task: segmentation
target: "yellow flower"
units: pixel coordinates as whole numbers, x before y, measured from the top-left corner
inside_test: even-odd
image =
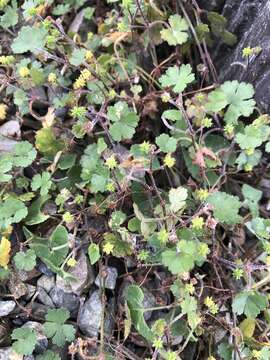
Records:
[[[170,167],[168,168],[172,168],[175,164],[175,158],[172,157],[171,154],[168,153],[168,155],[167,153],[163,161],[165,166]]]
[[[243,57],[248,57],[252,55],[253,53],[253,49],[250,47],[245,47],[242,52]]]
[[[139,145],[141,151],[147,154],[148,153],[149,153],[151,146],[151,144],[147,141],[145,141]]]
[[[166,92],[167,93],[162,94],[161,97],[162,102],[166,103],[170,101],[171,99],[171,98],[170,94]]]
[[[253,171],[252,170],[253,168],[251,164],[247,164],[244,166],[244,170],[247,172]]]
[[[109,169],[115,169],[117,167],[117,163],[114,155],[112,155],[108,158],[107,159],[105,163],[107,167],[108,166]]]
[[[57,78],[56,74],[54,73],[49,73],[48,77],[48,81],[51,83],[55,83]]]
[[[14,56],[10,55],[6,56],[2,55],[1,57],[0,55],[0,64],[4,65],[8,65],[12,64],[15,60]]]
[[[103,246],[103,251],[106,255],[110,255],[108,254],[112,253],[113,249],[114,249],[114,245],[112,243],[108,242],[106,242]]]
[[[158,349],[158,350],[162,349],[163,345],[162,339],[158,338],[154,340],[153,343],[154,348]]]
[[[64,221],[68,224],[72,223],[74,220],[74,219],[73,215],[69,212],[65,212],[63,215],[63,221]]]
[[[73,87],[76,91],[77,90],[84,87],[86,84],[85,80],[82,76],[78,76],[80,77],[74,82]]]
[[[74,267],[77,263],[76,259],[72,258],[71,258],[67,261],[67,265],[71,267]]]
[[[5,120],[6,117],[7,107],[5,104],[1,103],[0,104],[0,121],[3,120]]]
[[[218,307],[213,300],[211,296],[210,298],[208,295],[204,301],[204,303],[212,314],[214,315],[217,314],[218,310]]]
[[[197,189],[195,193],[197,198],[199,199],[197,200],[204,201],[205,201],[209,195],[209,191],[206,189]]]
[[[91,50],[87,50],[85,56],[85,58],[87,62],[91,62],[91,61],[93,58],[93,54]]]
[[[106,185],[106,190],[110,192],[114,192],[115,190],[115,186],[113,182],[111,182]]]
[[[169,234],[164,227],[163,229],[161,229],[158,233],[158,239],[162,244],[166,244],[169,238]]]
[[[198,247],[198,251],[200,256],[205,257],[209,254],[210,251],[208,245],[205,243],[201,243]]]
[[[257,360],[260,360],[262,358],[262,354],[261,351],[255,350],[253,350],[252,353],[253,358]]]
[[[24,66],[24,67],[19,68],[19,75],[22,77],[27,77],[30,73],[30,69],[29,71],[28,67]]]
[[[87,69],[85,69],[81,71],[81,73],[80,77],[81,77],[86,81],[88,81],[92,76],[91,72]]]
[[[234,126],[230,124],[227,124],[224,128],[226,134],[228,135],[232,135],[234,131]]]
[[[201,217],[196,217],[192,219],[192,228],[198,230],[202,229],[204,225],[204,219]]]
[[[254,152],[254,148],[249,148],[245,150],[246,154],[249,156],[253,154]]]

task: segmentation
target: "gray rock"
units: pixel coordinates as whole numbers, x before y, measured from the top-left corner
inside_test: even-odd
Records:
[[[18,141],[6,138],[0,135],[0,154],[11,152],[15,145],[19,143]]]
[[[0,360],[23,360],[23,356],[21,355],[16,354],[12,349],[11,347],[7,347],[5,348],[1,348],[0,351]]]
[[[51,290],[50,294],[49,294],[54,304],[57,308],[63,307],[69,310],[73,316],[74,315],[78,313],[77,312],[79,307],[79,298],[76,294],[72,293],[65,292],[64,290],[56,286]]]
[[[47,265],[41,262],[38,265],[37,269],[38,267],[38,269],[41,273],[46,275],[50,277],[54,275],[54,274],[47,266]]]
[[[88,300],[83,304],[79,311],[77,322],[80,329],[84,334],[90,337],[97,337],[99,330],[101,321],[102,309],[102,305],[100,297],[100,293],[98,289],[92,293],[92,294]]]
[[[52,276],[42,275],[37,281],[37,287],[41,287],[42,288],[48,293],[50,292],[55,285],[55,280],[54,276]]]
[[[32,298],[36,291],[36,287],[32,285],[28,284],[26,284],[27,288],[26,300],[30,300]]]
[[[148,289],[144,288],[142,288],[142,290],[144,294],[144,298],[142,303],[144,308],[151,308],[156,306],[156,300],[154,296]],[[146,311],[145,313],[144,311],[144,316],[145,320],[149,320],[150,319],[152,315],[152,311]]]
[[[104,281],[104,287],[111,290],[114,290],[116,285],[116,281],[118,276],[118,272],[116,268],[108,266],[104,271],[105,278]],[[100,279],[100,275],[99,273],[95,280],[95,284],[99,287],[101,282]]]
[[[79,295],[94,282],[94,273],[85,254],[81,252],[78,258],[75,266],[69,269],[68,273],[76,279],[67,281],[58,276],[56,280],[56,286],[62,289],[66,292],[72,292]]]
[[[38,299],[41,303],[50,307],[55,307],[54,303],[50,296],[42,287],[38,287],[37,290],[37,297]]]
[[[34,269],[30,271],[18,270],[16,273],[21,281],[25,282],[30,280],[34,278],[39,276],[41,274],[35,269]]]
[[[10,300],[8,301],[0,301],[0,317],[2,317],[6,316],[12,312],[16,306],[16,303],[14,301]]]
[[[115,317],[116,305],[115,298],[111,298],[107,307],[106,306],[104,325],[104,330],[107,336],[111,336],[115,326]]]
[[[39,323],[34,321],[29,321],[23,325],[25,326],[23,327],[28,327],[34,330],[37,336],[37,342],[35,347],[35,351],[36,353],[40,353],[44,352],[47,348],[48,344],[48,341],[45,335],[43,330],[43,326]]]
[[[269,20],[270,14],[270,0],[243,0],[239,1],[231,0],[226,0],[223,10],[223,15],[227,18],[228,22],[227,29],[236,34],[239,40],[236,46],[233,50],[224,50],[222,45],[216,47],[214,55],[216,66],[220,73],[219,77],[221,81],[236,79],[240,81],[249,82],[254,85],[256,93],[255,97],[259,107],[266,111],[270,111],[270,24]],[[248,46],[253,47],[262,47],[261,53],[257,55],[251,56],[248,67],[242,56],[243,49]]]
[[[4,137],[14,139],[12,140],[17,140],[21,138],[21,131],[19,122],[15,120],[11,120],[4,123],[4,124],[0,126],[0,135]]]
[[[31,305],[32,315],[38,318],[45,318],[45,317],[47,313],[50,308],[49,306],[41,304],[38,302],[31,302]]]
[[[37,297],[41,303],[50,307],[54,307],[54,303],[51,298],[49,294],[51,290],[55,287],[55,280],[54,276],[51,277],[46,275],[42,275],[38,280],[37,283],[37,293],[38,293]]]

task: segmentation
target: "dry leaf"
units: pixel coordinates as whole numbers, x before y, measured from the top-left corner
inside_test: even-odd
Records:
[[[11,245],[10,241],[7,238],[3,237],[2,238],[0,244],[0,266],[6,268],[9,262],[10,257]]]
[[[120,40],[120,41],[127,37],[129,37],[131,36],[131,32],[124,32],[116,31],[108,34],[104,37],[105,39],[111,41],[109,42],[115,43],[115,42]]]
[[[55,109],[53,107],[49,107],[46,115],[44,116],[43,121],[43,127],[51,127],[53,124],[55,116],[55,112],[54,114]]]
[[[204,158],[205,156],[213,160],[217,160],[217,158],[215,154],[209,149],[204,147],[204,148],[199,149],[197,153],[196,154],[195,161],[194,159],[194,164],[198,165],[201,169],[205,169],[206,167],[205,161]]]

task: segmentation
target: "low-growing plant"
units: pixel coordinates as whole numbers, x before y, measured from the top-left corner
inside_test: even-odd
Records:
[[[196,2],[182,1],[107,0],[90,7],[85,0],[45,1],[12,1],[0,1],[0,26],[7,37],[1,48],[0,65],[1,87],[0,122],[7,123],[15,116],[21,126],[22,140],[11,139],[7,147],[0,148],[0,275],[5,287],[10,273],[33,270],[40,263],[66,281],[77,281],[68,271],[76,265],[79,250],[87,252],[89,262],[100,274],[112,259],[122,266],[122,271],[129,275],[130,283],[123,292],[124,307],[119,307],[117,314],[118,321],[113,337],[106,337],[103,318],[95,356],[100,359],[123,358],[167,359],[270,359],[268,295],[270,242],[268,211],[257,183],[269,172],[267,161],[270,150],[270,118],[256,107],[253,85],[235,80],[219,83],[208,49],[219,38],[228,45],[233,45],[237,38],[226,29],[226,19],[217,13],[201,11]],[[82,350],[82,338],[75,338],[76,328],[66,322],[71,314],[63,309],[49,309],[43,323],[44,334],[57,347],[73,342],[69,350],[72,358]],[[37,337],[35,330],[12,321],[12,350],[21,355],[29,355],[35,352]],[[146,307],[144,283],[160,285],[155,290],[157,306]],[[50,349],[36,356],[38,360],[58,360],[59,355]],[[246,49],[242,55],[247,58],[256,51]],[[149,321],[144,314],[151,311],[156,315]],[[213,334],[218,331],[224,333],[219,341]],[[106,299],[104,288],[101,292],[104,310]],[[99,219],[93,227],[89,223],[91,218]],[[44,91],[45,97],[38,95],[38,90]],[[194,356],[189,354],[189,347],[194,349]]]

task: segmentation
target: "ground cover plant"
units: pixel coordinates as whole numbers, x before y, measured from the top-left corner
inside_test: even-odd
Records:
[[[238,39],[226,29],[226,19],[219,14],[201,9],[196,1],[107,0],[94,2],[83,0],[46,1],[42,0],[0,0],[1,53],[0,60],[0,297],[0,350],[9,359],[57,360],[62,359],[204,359],[213,360],[270,359],[269,266],[270,262],[269,203],[260,183],[267,181],[270,146],[270,118],[255,105],[253,85],[233,80],[220,83],[209,50],[217,41],[232,46]],[[244,48],[242,62],[247,72],[249,59],[260,48]],[[92,316],[96,320],[88,329]],[[41,279],[48,281],[42,288]],[[114,282],[108,280],[115,273]]]

